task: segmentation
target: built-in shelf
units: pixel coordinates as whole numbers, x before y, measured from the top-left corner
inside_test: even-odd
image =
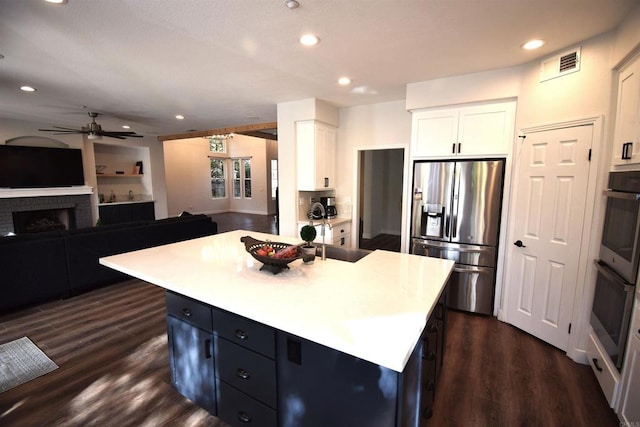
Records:
[[[97,178],[107,177],[112,178],[141,178],[145,175],[141,174],[96,174]]]

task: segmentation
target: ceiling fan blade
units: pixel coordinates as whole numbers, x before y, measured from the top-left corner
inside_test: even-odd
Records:
[[[64,130],[75,131],[82,131],[82,129],[70,128],[67,127],[53,126],[53,128]]]
[[[59,132],[59,134],[70,133],[85,133],[84,131],[75,129],[68,129],[62,128],[60,129],[37,129],[40,131],[55,132]]]
[[[108,132],[101,132],[98,134],[97,135],[109,137],[123,140],[127,138],[119,135],[111,134]]]
[[[139,138],[143,137],[143,135],[139,135],[134,132],[129,132],[109,131],[100,131],[102,132],[97,132],[97,134],[105,136],[114,137],[122,139],[126,139],[128,137],[132,137]]]

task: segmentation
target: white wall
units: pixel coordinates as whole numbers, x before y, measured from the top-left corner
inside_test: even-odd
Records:
[[[236,199],[232,197],[230,182],[231,174],[231,165],[228,161],[226,165],[227,183],[227,197],[223,199],[215,199],[211,198],[209,147],[209,138],[193,138],[164,141],[165,165],[168,210],[171,215],[177,215],[183,211],[208,214],[231,211],[264,215],[275,212],[275,204],[270,201],[270,183],[268,179],[267,146],[273,152],[273,144],[264,139],[235,134],[233,139],[227,142],[227,153],[222,157],[250,157],[252,169],[252,199]],[[269,211],[269,203],[274,207]]]

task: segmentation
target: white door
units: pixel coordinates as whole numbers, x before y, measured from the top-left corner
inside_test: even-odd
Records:
[[[578,272],[589,170],[589,156],[593,135],[593,125],[543,131],[527,134],[522,144],[515,171],[514,211],[511,237],[513,244],[507,251],[506,265],[508,269],[507,292],[507,322],[563,350],[567,351],[571,319]]]

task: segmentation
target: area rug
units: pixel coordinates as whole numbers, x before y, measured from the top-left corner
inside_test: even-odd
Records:
[[[59,367],[27,337],[22,338],[0,345],[0,393],[4,392],[12,388],[50,372]]]

